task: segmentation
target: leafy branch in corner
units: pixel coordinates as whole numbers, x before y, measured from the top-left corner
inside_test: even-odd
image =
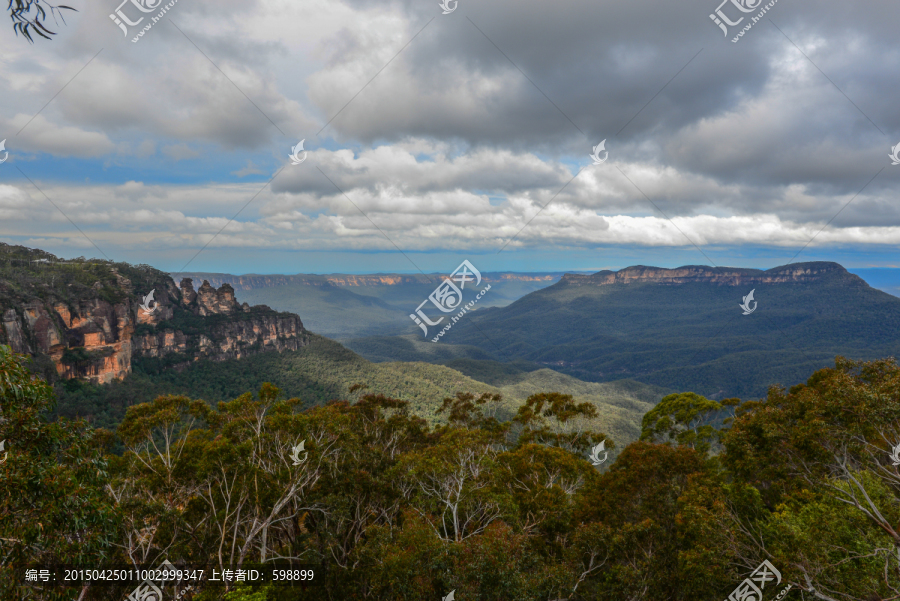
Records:
[[[44,26],[48,15],[45,6],[49,8],[50,14],[58,25],[57,17],[65,23],[62,10],[78,11],[70,6],[62,5],[54,6],[43,0],[9,0],[8,8],[16,36],[20,33],[33,44],[32,32],[48,40],[53,35],[57,34]]]

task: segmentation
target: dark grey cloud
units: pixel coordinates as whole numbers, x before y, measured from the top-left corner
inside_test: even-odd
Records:
[[[615,4],[583,2],[543,3],[498,2],[488,5],[462,2],[453,14],[436,18],[333,122],[329,131],[339,139],[356,139],[368,143],[399,140],[407,136],[459,139],[473,147],[486,146],[574,154],[605,137],[620,161],[652,161],[729,183],[753,186],[830,186],[837,195],[853,191],[860,174],[878,170],[891,137],[883,135],[900,129],[894,100],[900,56],[892,40],[895,34],[883,22],[899,10],[886,2],[864,3],[850,11],[841,3],[825,2],[813,8],[779,3],[735,45],[707,18],[717,3],[663,4],[645,1]],[[374,48],[344,39],[335,44],[330,73],[316,75],[324,80],[339,73],[344,60],[353,61]],[[311,95],[324,115],[359,90],[312,86]],[[417,3],[402,3],[409,10],[411,34],[434,15]],[[562,111],[553,106],[478,29],[488,36]],[[684,66],[680,74],[659,93],[660,89]],[[372,4],[350,2],[361,9]]]
[[[88,5],[55,44],[14,52],[0,71],[0,84],[9,90],[0,107],[0,124],[12,130],[62,87],[101,46],[106,50],[54,100],[19,147],[56,156],[98,157],[134,171],[105,194],[92,189],[76,193],[91,220],[102,224],[124,196],[134,205],[118,209],[120,222],[143,230],[145,240],[187,244],[188,236],[216,232],[263,183],[229,191],[228,212],[217,207],[222,178],[281,173],[215,244],[244,246],[263,233],[267,245],[389,249],[382,231],[406,249],[496,247],[517,235],[511,250],[525,246],[577,248],[607,244],[684,245],[679,228],[701,244],[802,245],[841,210],[815,244],[895,244],[900,241],[900,209],[894,199],[900,168],[887,166],[890,146],[900,143],[900,114],[896,111],[900,58],[894,30],[900,7],[888,2],[798,4],[781,0],[735,44],[708,19],[718,1],[600,3],[592,1],[459,3],[453,15],[441,15],[436,2],[335,1],[274,7],[265,3],[230,0],[219,3],[183,1],[137,45],[126,42],[107,16],[113,5]],[[155,182],[144,161],[169,156],[188,159],[201,154],[202,172],[195,176],[210,192]],[[22,188],[5,189],[6,211],[22,224],[35,216],[21,207]],[[305,137],[309,159],[298,167],[287,162],[289,148]],[[604,165],[589,165],[590,148],[604,138],[611,157]],[[226,168],[216,165],[219,153],[241,159]]]

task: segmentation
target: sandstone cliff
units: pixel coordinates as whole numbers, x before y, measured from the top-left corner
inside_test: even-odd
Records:
[[[17,352],[30,354],[61,379],[82,378],[101,383],[123,378],[136,360],[151,359],[166,367],[179,367],[202,358],[215,360],[238,359],[258,352],[296,350],[308,344],[308,335],[299,317],[293,314],[277,312],[263,305],[253,307],[237,304],[232,286],[225,284],[215,290],[206,280],[196,293],[191,280],[186,278],[179,287],[165,274],[149,267],[105,262],[62,261],[42,251],[0,244],[0,344],[8,344]],[[145,300],[152,289],[153,300]]]
[[[308,344],[308,335],[299,317],[293,314],[276,312],[264,305],[251,307],[245,303],[241,305],[235,300],[234,289],[225,283],[217,290],[205,280],[196,293],[190,277],[181,281],[177,302],[189,313],[182,315],[183,330],[172,327],[178,320],[171,321],[170,313],[175,311],[167,305],[152,313],[139,311],[141,322],[153,328],[139,327],[133,339],[134,354],[139,357],[164,358],[169,354],[189,362],[202,357],[215,360],[238,359],[258,352],[296,350]]]

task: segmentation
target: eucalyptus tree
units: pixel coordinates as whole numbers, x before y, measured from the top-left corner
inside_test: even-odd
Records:
[[[900,368],[892,358],[862,363],[837,357],[834,368],[822,369],[788,391],[778,387],[771,388],[766,399],[739,406],[731,429],[725,432],[723,462],[737,480],[745,483],[743,490],[735,491],[731,520],[740,533],[733,541],[735,552],[745,557],[745,566],[766,557],[778,557],[788,582],[822,600],[895,596],[900,587],[900,434]]]
[[[61,419],[50,423],[45,417],[55,405],[52,387],[27,369],[28,357],[13,353],[8,346],[0,345],[0,599],[72,599],[72,592],[56,588],[41,592],[20,587],[11,567],[31,564],[50,565],[63,563],[95,566],[109,560],[118,536],[117,518],[113,502],[104,490],[109,468],[103,453],[110,436],[108,432],[91,429],[86,423]]]
[[[28,41],[33,43],[33,34],[49,40],[56,33],[48,28],[48,18],[52,18],[57,26],[60,20],[65,23],[63,10],[73,11],[77,10],[67,5],[53,5],[44,0],[9,0],[8,10],[13,24],[14,31],[17,35],[21,33]]]

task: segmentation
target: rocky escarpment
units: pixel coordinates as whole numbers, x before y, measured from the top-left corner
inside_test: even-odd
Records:
[[[38,250],[0,244],[0,344],[8,344],[17,352],[32,355],[45,374],[65,379],[81,378],[100,383],[121,379],[131,371],[134,360],[154,360],[162,367],[182,366],[202,358],[216,360],[237,359],[261,352],[295,350],[308,344],[308,335],[299,317],[293,314],[277,312],[263,305],[252,307],[236,302],[233,288],[226,283],[216,290],[206,281],[195,293],[191,279],[184,279],[179,287],[164,273],[149,267],[106,262],[64,261]]]
[[[102,300],[79,302],[75,308],[59,303],[48,307],[38,302],[30,302],[21,307],[21,314],[14,307],[3,311],[2,320],[7,342],[16,352],[34,355],[45,355],[51,359],[59,376],[68,379],[81,376],[103,382],[123,377],[130,371],[132,351],[130,337],[132,324],[122,306],[113,306]]]
[[[171,357],[170,363],[178,364],[203,358],[216,360],[239,359],[259,352],[296,350],[308,344],[309,337],[299,317],[293,314],[276,312],[264,305],[250,307],[246,302],[242,305],[236,301],[233,288],[226,283],[216,290],[206,280],[195,293],[191,278],[184,278],[179,289],[180,320],[171,318],[176,308],[163,305],[153,312],[139,311],[141,323],[133,339],[135,357],[158,358]]]
[[[846,279],[847,284],[866,285],[862,279],[849,273],[839,264],[831,262],[810,262],[777,267],[769,270],[764,270],[722,267],[688,266],[671,269],[641,266],[633,266],[617,271],[603,271],[589,275],[567,274],[560,280],[559,285],[580,286],[599,286],[621,284],[648,283],[674,285],[699,282],[727,286],[741,286],[757,284],[786,283],[807,283],[835,277]]]
[[[133,349],[131,340],[135,324],[135,308],[132,302],[133,289],[130,279],[121,275],[114,267],[109,270],[115,281],[105,282],[99,280],[78,298],[43,290],[39,291],[44,298],[32,298],[19,303],[11,302],[8,294],[4,294],[2,313],[3,332],[0,332],[0,341],[10,345],[14,351],[44,359],[49,358],[57,376],[64,379],[83,378],[103,383],[122,378],[131,371]],[[4,293],[11,288],[8,282],[3,282]],[[68,287],[76,285],[69,282]]]

